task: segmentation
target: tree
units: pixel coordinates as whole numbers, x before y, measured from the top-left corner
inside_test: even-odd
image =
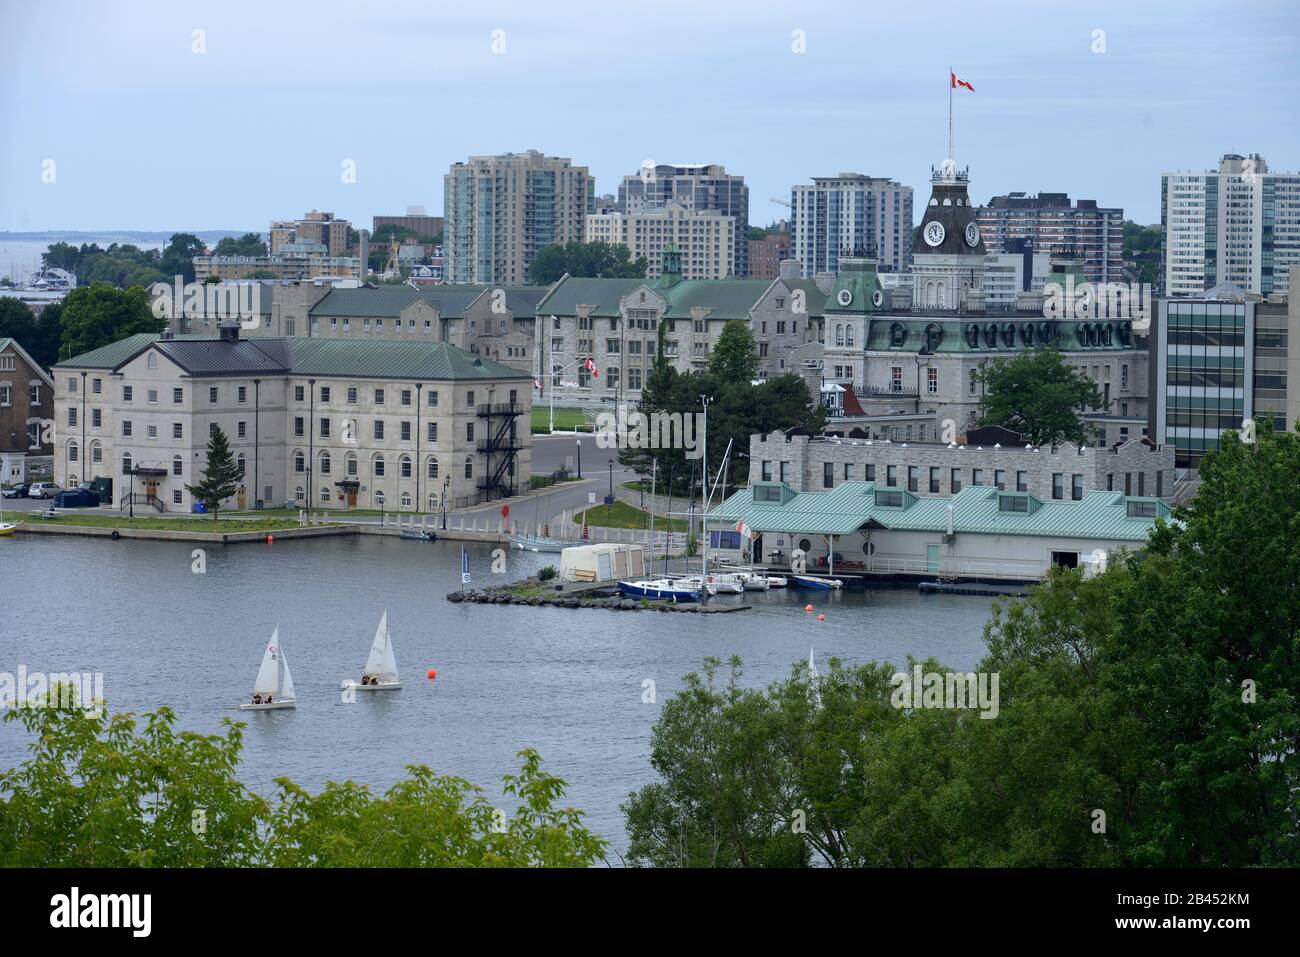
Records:
[[[160,258],[159,268],[166,276],[182,275],[185,282],[193,282],[195,277],[193,258],[203,254],[206,245],[195,235],[184,233],[178,233],[172,235]]]
[[[59,687],[36,706],[6,709],[1,721],[21,722],[34,739],[24,763],[0,774],[0,858],[10,867],[53,867],[588,866],[603,860],[607,843],[582,826],[583,812],[560,805],[566,782],[544,771],[535,751],[521,751],[521,772],[505,777],[503,792],[519,804],[511,816],[497,810],[480,789],[459,778],[434,775],[426,766],[408,766],[409,775],[378,798],[355,782],[330,783],[316,796],[282,777],[275,800],[253,793],[237,779],[244,725],[224,719],[221,734],[175,731],[175,714],[166,706],[144,716],[142,729],[132,714],[84,713],[76,694],[68,701]]]
[[[1080,414],[1083,409],[1105,409],[1106,405],[1095,383],[1066,364],[1058,350],[1048,347],[1023,352],[1010,359],[996,360],[974,375],[987,386],[979,404],[981,425],[998,425],[1021,433],[1034,445],[1055,445],[1066,440],[1082,445],[1087,443],[1091,431]]]
[[[214,426],[207,447],[207,458],[203,480],[193,485],[186,485],[187,490],[212,513],[213,519],[217,519],[221,503],[237,493],[242,482],[242,470],[232,456],[226,435],[219,426]]]
[[[267,253],[266,243],[262,239],[258,233],[248,232],[237,238],[228,236],[220,239],[213,250],[213,254],[219,256],[265,257]]]
[[[631,261],[630,251],[625,245],[602,242],[581,243],[571,242],[563,245],[551,245],[539,250],[530,267],[530,278],[534,284],[551,284],[567,273],[573,277],[596,278],[645,278],[647,266],[645,256]]]
[[[708,368],[710,373],[725,383],[750,382],[758,376],[759,355],[754,336],[748,324],[741,320],[733,319],[726,322],[716,344],[709,357]]]
[[[65,297],[61,317],[62,328],[60,354],[65,359],[142,332],[159,333],[165,329],[167,320],[153,315],[148,295],[143,287],[135,286],[122,290],[104,282],[95,282],[90,285],[76,288]]]

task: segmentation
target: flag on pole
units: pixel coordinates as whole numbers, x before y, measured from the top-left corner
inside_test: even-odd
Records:
[[[469,568],[469,556],[466,548],[462,545],[461,552],[461,571],[463,584],[469,584],[471,580]]]
[[[534,388],[540,390],[541,388],[541,384],[537,377],[533,377],[532,382]]]
[[[743,519],[737,522],[736,531],[743,536],[748,539],[753,537],[753,532],[751,528],[744,523]]]
[[[593,378],[599,378],[599,372],[592,358],[589,357],[584,360],[584,368],[592,374]]]
[[[974,88],[972,84],[958,77],[955,73],[950,71],[950,84],[952,89],[961,88],[974,92]]]

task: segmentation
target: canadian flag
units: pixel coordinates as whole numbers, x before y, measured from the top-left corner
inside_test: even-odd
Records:
[[[592,358],[589,357],[584,360],[584,368],[592,374],[593,378],[599,378],[599,372]]]
[[[955,72],[950,72],[951,81],[950,79],[951,88],[963,88],[972,92],[974,92],[974,88],[972,84],[956,76]]]
[[[532,381],[534,389],[541,389],[541,384],[539,380],[535,377],[533,377]]]
[[[742,518],[738,523],[736,527],[737,532],[746,538],[752,538],[753,534],[752,529],[744,523]]]

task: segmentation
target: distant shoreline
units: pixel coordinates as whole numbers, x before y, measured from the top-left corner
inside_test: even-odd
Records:
[[[0,242],[9,241],[19,242],[64,241],[88,242],[92,241],[123,242],[153,242],[166,244],[176,232],[188,232],[184,229],[157,231],[124,229],[95,231],[91,230],[0,231]],[[213,230],[187,231],[203,240],[218,240],[225,237],[239,237],[249,232],[260,232],[256,230],[238,230],[217,229]]]

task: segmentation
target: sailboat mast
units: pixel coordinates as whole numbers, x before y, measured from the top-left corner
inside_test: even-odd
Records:
[[[707,524],[708,504],[707,433],[707,413],[710,397],[703,395],[700,396],[703,405],[702,436],[703,457],[702,462],[702,496],[703,500],[702,515],[702,555],[701,602],[707,602],[708,598],[707,577],[707,559],[709,536]]]

